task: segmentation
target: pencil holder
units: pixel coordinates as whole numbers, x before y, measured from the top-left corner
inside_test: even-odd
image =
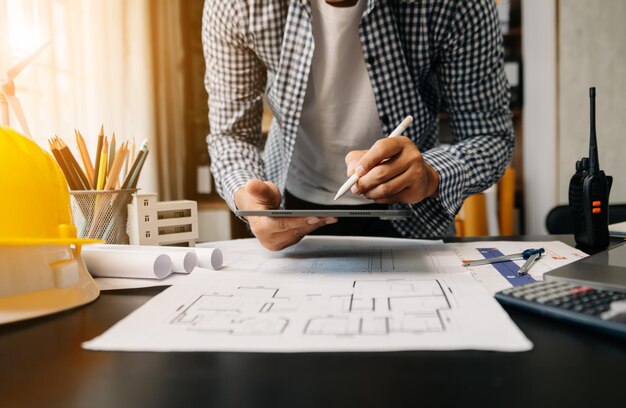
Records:
[[[125,190],[102,190],[70,191],[72,213],[79,237],[83,238],[102,239],[108,244],[129,244],[127,229],[128,212],[127,207],[137,189],[127,189]]]

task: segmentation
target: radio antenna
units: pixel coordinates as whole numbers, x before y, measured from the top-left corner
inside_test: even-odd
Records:
[[[595,174],[599,172],[599,162],[597,146],[596,133],[596,126],[595,101],[596,91],[595,87],[589,88],[590,108],[590,131],[589,154],[589,170],[591,174]]]

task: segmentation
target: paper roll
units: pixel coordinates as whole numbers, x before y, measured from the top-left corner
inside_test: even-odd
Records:
[[[112,248],[105,250],[101,250],[96,246],[92,247],[88,246],[84,246],[82,250],[82,256],[90,273],[94,276],[103,277],[134,278],[162,279],[172,273],[172,259],[167,255],[162,253],[124,249],[125,250],[117,250]]]
[[[173,265],[173,272],[182,273],[191,273],[198,264],[198,260],[197,256],[195,252],[190,250],[183,251],[162,251],[172,259]]]
[[[111,245],[94,245],[89,247],[105,250],[113,249],[118,250],[130,250],[163,253],[171,257],[173,262],[173,271],[180,273],[189,273],[197,266],[218,270],[223,266],[223,255],[221,250],[216,248],[184,247],[152,246],[126,245]],[[182,254],[190,254],[192,255],[180,255]],[[181,259],[182,256],[185,258]]]
[[[210,268],[216,270],[220,269],[223,265],[223,255],[220,249],[216,248],[201,248],[195,247],[194,250],[198,258],[198,266],[205,268]]]
[[[194,266],[199,266],[203,268],[208,268],[216,270],[221,268],[223,264],[223,256],[221,250],[216,248],[183,247],[151,246],[126,246],[130,248],[148,251],[163,252],[173,258],[177,255],[188,252],[193,252],[197,258],[197,262]],[[174,272],[184,272],[175,269]]]

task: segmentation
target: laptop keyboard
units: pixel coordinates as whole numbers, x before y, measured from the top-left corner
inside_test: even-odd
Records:
[[[626,292],[606,290],[556,281],[539,282],[515,287],[496,293],[495,297],[501,304],[507,304],[525,309],[551,317],[569,321],[621,336],[626,337]]]

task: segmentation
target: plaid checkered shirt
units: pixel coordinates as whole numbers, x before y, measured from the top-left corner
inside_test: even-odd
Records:
[[[404,237],[431,238],[445,236],[465,197],[486,189],[499,179],[510,159],[515,142],[510,111],[508,84],[504,73],[502,38],[494,0],[361,0],[368,2],[359,27],[361,44],[383,130],[386,135],[409,113],[415,120],[405,133],[422,152],[424,160],[439,173],[439,195],[411,205],[393,204],[394,209],[410,208],[415,216],[392,223]],[[311,20],[310,0],[205,0],[202,35],[206,66],[205,84],[209,97],[209,115],[211,130],[207,140],[212,161],[211,168],[220,194],[234,210],[233,194],[251,178],[272,180],[283,192],[298,129],[314,47]],[[438,145],[438,114],[442,109],[448,113],[454,141],[451,145]],[[274,114],[267,141],[262,135],[261,126],[264,94]]]

